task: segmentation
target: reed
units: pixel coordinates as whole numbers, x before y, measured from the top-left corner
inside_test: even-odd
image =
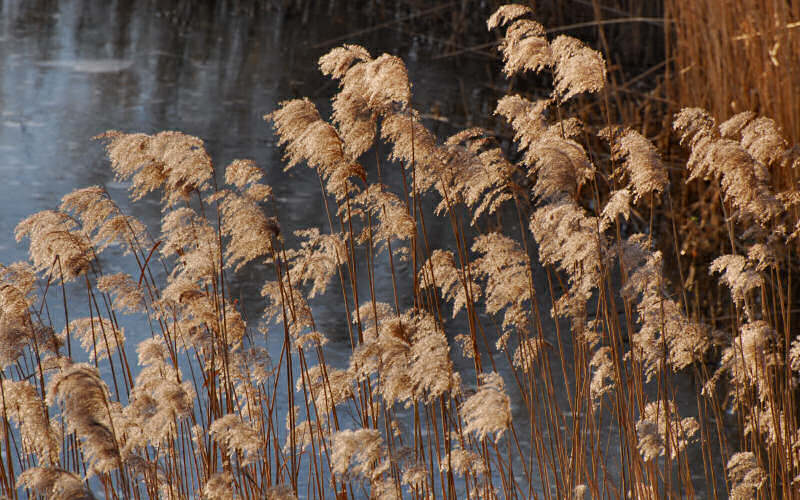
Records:
[[[66,195],[57,209],[34,214],[17,225],[16,237],[29,242],[30,262],[0,266],[0,400],[3,418],[0,490],[9,499],[31,494],[54,498],[93,498],[92,490],[110,498],[694,498],[769,498],[794,496],[800,464],[795,378],[800,367],[800,342],[793,333],[799,192],[769,176],[772,168],[795,169],[797,157],[771,120],[746,112],[721,123],[701,108],[684,109],[673,119],[675,133],[690,155],[683,172],[671,176],[657,148],[640,132],[608,120],[600,131],[569,114],[569,103],[581,94],[608,104],[607,68],[603,55],[568,35],[549,36],[528,7],[508,4],[489,17],[488,27],[502,34],[501,52],[507,77],[539,71],[552,75],[553,90],[538,102],[508,93],[495,108],[513,130],[515,162],[490,131],[472,128],[440,140],[420,120],[403,60],[352,45],[338,46],[320,59],[320,69],[340,85],[327,120],[308,99],[288,100],[267,116],[285,153],[286,170],[306,166],[320,181],[329,227],[298,229],[291,248],[258,165],[238,159],[219,172],[198,138],[171,131],[152,135],[111,131],[102,135],[116,177],[130,185],[131,200],[160,193],[163,213],[160,228],[149,228],[123,212],[102,187],[88,187]],[[680,268],[682,235],[674,231],[670,179],[712,191],[729,246],[693,279],[718,281],[728,292],[726,318],[700,307]],[[251,263],[266,264],[271,274],[261,287],[266,328],[257,329],[231,294],[230,276]],[[350,350],[346,364],[326,361],[328,334],[315,321],[314,297],[324,294],[339,297]],[[135,346],[138,363],[129,361],[121,315],[129,313],[150,336]],[[137,270],[136,275],[103,272],[107,249],[118,248]],[[450,223],[452,248],[433,248],[429,222],[438,216]],[[681,285],[670,285],[659,241],[675,253]],[[85,287],[85,303],[68,303],[66,287]],[[397,169],[403,185],[396,190],[383,181],[388,169]],[[281,352],[267,352],[264,335],[280,335]],[[611,154],[589,148],[600,139]]]
[[[800,88],[799,67],[796,55],[800,49],[800,6],[793,2],[783,2],[743,0],[730,1],[706,0],[690,3],[672,0],[665,2],[665,13],[674,28],[673,52],[675,59],[676,84],[673,97],[683,105],[702,106],[721,119],[726,119],[737,113],[751,111],[773,118],[793,143],[800,139],[800,122],[794,110],[798,107],[797,95]]]

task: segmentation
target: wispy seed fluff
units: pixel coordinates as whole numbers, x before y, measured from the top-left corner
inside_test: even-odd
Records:
[[[429,403],[449,392],[454,395],[460,393],[460,376],[454,371],[450,356],[450,349],[447,338],[441,328],[430,314],[419,312],[415,318],[413,328],[411,353],[410,375],[413,385],[416,399]]]
[[[175,321],[175,326],[178,334],[186,345],[206,351],[213,348],[213,342],[220,342],[224,339],[228,347],[235,347],[239,345],[245,332],[245,324],[241,314],[229,299],[225,299],[222,304],[215,303],[212,297],[203,292],[196,282],[183,276],[172,279],[164,291],[160,304],[168,313],[165,319],[170,322]],[[224,307],[224,313],[220,308]]]
[[[494,114],[503,116],[509,123],[514,131],[514,140],[519,151],[525,151],[543,134],[547,131],[547,123],[545,119],[545,112],[551,101],[549,99],[532,102],[518,95],[506,95],[498,101]]]
[[[59,334],[60,338],[66,339],[68,330],[72,336],[80,341],[82,347],[91,357],[96,362],[103,359],[110,358],[113,353],[124,346],[125,341],[124,330],[115,326],[113,322],[105,318],[89,317],[74,320],[70,322],[69,329],[66,329]]]
[[[599,135],[607,140],[610,145],[613,159],[619,161],[630,179],[630,187],[634,195],[634,201],[638,201],[641,197],[653,193],[663,193],[669,181],[666,169],[655,146],[645,137],[638,132],[628,128],[607,127],[601,131]]]
[[[83,230],[89,236],[95,251],[99,253],[110,245],[118,244],[124,248],[126,254],[133,249],[139,249],[143,246],[151,244],[147,236],[145,226],[139,221],[133,217],[122,214],[119,208],[110,198],[104,189],[98,186],[92,186],[73,191],[63,197],[60,209],[65,213],[71,212],[81,222]]]
[[[475,432],[481,440],[488,435],[495,433],[495,442],[499,440],[511,424],[510,397],[506,394],[503,378],[496,372],[480,374],[478,390],[463,403],[459,412],[466,423],[464,432]]]
[[[29,254],[35,269],[40,272],[47,272],[55,279],[62,279],[69,281],[83,274],[88,270],[93,257],[87,236],[79,230],[78,225],[71,217],[61,212],[47,210],[36,213],[23,220],[16,226],[15,237],[18,242],[27,237],[30,241]]]
[[[103,473],[119,468],[121,464],[119,450],[111,416],[108,388],[95,368],[82,364],[68,364],[52,377],[47,386],[47,398],[49,404],[60,403],[68,432],[75,432],[82,440],[82,449],[86,456],[91,470]]]
[[[605,60],[600,53],[584,45],[581,41],[562,34],[548,44],[544,28],[537,22],[519,18],[533,13],[529,8],[516,5],[506,5],[501,7],[489,18],[487,25],[489,29],[511,22],[500,47],[505,62],[504,71],[509,77],[523,70],[539,71],[547,67],[554,66],[555,72],[555,86],[553,97],[557,96],[563,102],[575,95],[585,92],[597,92],[605,88],[606,76]]]
[[[126,134],[112,130],[96,137],[107,141],[106,147],[114,171],[118,180],[131,181],[131,193],[134,201],[157,189],[164,188],[163,200],[165,209],[171,207],[179,201],[188,199],[194,191],[206,191],[213,174],[213,166],[201,139],[178,132],[166,131],[154,135],[140,134]]]
[[[266,216],[260,204],[268,200],[272,194],[271,188],[259,182],[260,174],[252,162],[237,159],[226,170],[227,183],[234,185],[239,192],[224,190],[217,193],[208,199],[218,201],[221,214],[221,232],[228,240],[224,251],[226,266],[238,271],[242,267],[260,257],[271,256],[274,240],[281,232],[276,218]]]
[[[334,127],[322,120],[314,104],[307,99],[298,99],[281,103],[280,108],[264,118],[273,122],[274,129],[279,137],[279,144],[285,147],[284,159],[287,163],[284,170],[288,170],[302,162],[306,162],[309,167],[315,168],[326,183],[326,190],[340,200],[345,198],[354,187],[349,179],[354,176],[366,180],[366,174],[363,168],[345,153],[343,143]]]
[[[431,401],[447,392],[456,393],[460,391],[460,379],[453,369],[447,339],[439,326],[431,315],[422,311],[416,313],[409,311],[398,317],[390,313],[389,307],[382,307],[379,311],[379,326],[376,337],[374,329],[364,330],[364,342],[355,349],[350,362],[350,371],[361,379],[377,374],[377,386],[381,395],[388,403],[403,402],[408,405],[415,400]],[[362,321],[369,325],[372,303],[361,305]]]
[[[590,366],[592,373],[590,388],[590,393],[592,404],[595,409],[599,408],[603,396],[607,393],[614,389],[615,382],[615,373],[612,358],[612,349],[606,345],[597,349],[590,360]]]
[[[60,347],[60,342],[52,328],[41,323],[33,318],[30,308],[34,305],[36,298],[34,291],[36,286],[36,275],[33,268],[29,264],[20,262],[7,266],[0,265],[0,368],[4,369],[16,362],[28,346],[37,347],[43,356],[46,351],[55,352]]]
[[[720,124],[719,129],[722,137],[738,141],[756,160],[766,166],[772,166],[783,160],[786,154],[787,143],[775,121],[766,117],[757,117],[753,111],[746,111],[737,114]],[[764,172],[769,172],[765,168]]]
[[[411,94],[407,70],[401,58],[387,54],[382,55],[366,64],[364,76],[367,83],[367,98],[368,104],[371,108],[380,112],[391,112],[395,107],[406,108],[410,102]]]
[[[544,264],[557,265],[570,276],[570,288],[568,296],[561,305],[566,309],[559,312],[566,314],[574,314],[580,311],[584,302],[589,298],[597,283],[601,281],[599,277],[601,260],[604,256],[603,242],[597,232],[598,223],[594,217],[587,216],[579,206],[569,199],[562,199],[537,209],[531,217],[530,228],[539,246],[540,259]]]
[[[608,200],[604,206],[600,217],[599,232],[602,233],[614,225],[620,216],[623,220],[628,220],[630,216],[632,199],[630,190],[626,188],[611,191]]]
[[[769,367],[779,363],[779,359],[773,347],[777,334],[766,321],[752,321],[741,326],[739,334],[732,340],[732,344],[723,351],[718,370],[709,382],[708,388],[712,387],[718,378],[727,372],[733,383],[729,395],[735,403],[742,394],[742,389],[754,387],[758,390],[758,395],[762,400],[767,398],[771,390],[772,383],[768,375]]]
[[[451,185],[447,190],[448,198],[442,200],[436,210],[442,214],[447,207],[455,201],[463,201],[473,212],[471,225],[475,225],[480,216],[486,212],[493,214],[502,203],[511,198],[511,177],[514,167],[505,157],[503,153],[486,131],[478,128],[473,128],[461,132],[449,138],[445,144],[448,160],[445,164],[445,168],[450,171],[445,176]]]
[[[238,159],[231,162],[225,170],[225,182],[230,185],[234,186],[246,193],[245,188],[258,188],[248,195],[252,198],[261,201],[265,201],[271,198],[271,188],[262,183],[263,177],[263,173],[259,167],[251,160],[243,159]]]
[[[274,322],[278,324],[282,323],[284,311],[288,316],[288,326],[293,339],[302,343],[301,339],[305,334],[312,333],[314,323],[311,309],[304,295],[295,283],[290,287],[286,284],[281,285],[278,281],[266,281],[261,290],[261,295],[267,299],[267,304],[264,314],[264,318],[267,323]]]
[[[662,268],[662,256],[659,251],[649,251],[647,235],[636,234],[628,238],[621,247],[621,261],[628,274],[628,279],[621,292],[626,299],[635,301],[637,314],[640,327],[632,336],[633,345],[638,351],[637,355],[643,360],[648,382],[662,367],[665,360],[676,370],[680,370],[695,362],[700,361],[710,346],[708,330],[704,325],[687,320],[679,303],[667,294]]]
[[[206,500],[228,500],[235,497],[233,487],[233,476],[228,472],[218,472],[209,477],[202,487],[200,497]]]
[[[473,263],[475,275],[485,279],[486,309],[490,314],[494,314],[505,308],[505,312],[502,325],[504,330],[514,329],[524,330],[529,324],[525,303],[531,300],[530,270],[528,257],[516,241],[499,233],[490,233],[476,237],[472,250],[480,255]]]
[[[561,137],[557,125],[545,133],[527,149],[523,162],[530,167],[529,175],[536,175],[536,182],[532,191],[534,196],[542,200],[559,197],[564,193],[575,196],[579,187],[593,178],[595,170],[583,147],[574,140]]]
[[[452,446],[446,453],[440,464],[440,470],[445,472],[449,470],[451,466],[454,472],[459,475],[472,474],[477,476],[485,474],[486,470],[483,460],[480,455],[472,451]]]
[[[32,453],[37,457],[38,463],[52,466],[58,464],[61,447],[62,437],[58,423],[49,419],[47,413],[47,407],[34,386],[26,381],[14,381],[6,379],[1,382],[2,386],[2,398],[0,404],[4,403],[3,412],[10,420],[14,420],[19,428],[22,441],[22,448],[25,453]]]
[[[520,5],[503,5],[487,20],[487,26],[490,30],[506,24],[511,23],[507,30],[499,48],[503,54],[504,64],[503,72],[510,77],[522,71],[530,71],[537,72],[553,64],[553,54],[545,36],[545,29],[541,24],[535,21],[520,18],[533,13],[530,8]]]
[[[79,476],[65,470],[54,467],[31,467],[21,473],[16,481],[20,487],[33,489],[39,494],[53,500],[96,500],[91,492],[87,489]]]
[[[368,242],[371,236],[373,244],[382,244],[380,248],[397,240],[408,241],[416,236],[416,225],[408,210],[407,205],[396,195],[386,190],[386,187],[380,184],[371,184],[368,188],[357,195],[353,199],[353,204],[360,209],[352,215],[359,213],[367,213],[371,215],[372,227],[368,223],[358,238],[359,242]],[[346,218],[349,206],[343,205],[340,210],[340,215]]]
[[[330,281],[337,272],[338,267],[347,259],[347,251],[344,239],[340,233],[332,234],[321,234],[318,228],[299,230],[294,233],[300,240],[300,248],[287,250],[287,258],[290,263],[290,275],[292,282],[312,283],[312,288],[309,294],[309,298],[313,298],[317,295],[325,292]]]
[[[221,251],[216,230],[202,217],[189,207],[181,207],[165,213],[162,218],[162,239],[165,243],[159,247],[163,257],[170,257],[174,255],[178,257],[175,267],[172,272],[172,277],[183,276],[187,279],[210,283],[216,275]]]
[[[731,494],[731,500],[748,500],[756,498],[757,493],[766,482],[767,476],[763,469],[759,467],[755,455],[751,452],[737,452],[729,460],[726,467],[728,473],[728,477],[732,485]]]
[[[366,66],[372,59],[367,50],[357,45],[346,45],[332,49],[329,53],[320,58],[319,63],[322,73],[340,80],[340,90],[333,99],[333,121],[343,141],[345,151],[353,158],[358,158],[372,146],[376,133],[377,113],[369,109],[367,97],[367,84],[365,80]]]
[[[748,293],[754,289],[762,286],[763,282],[762,277],[752,267],[752,263],[747,260],[744,256],[738,255],[724,255],[715,259],[711,264],[709,268],[709,273],[721,273],[720,283],[725,285],[729,288],[734,299],[739,304],[743,303]]]
[[[117,274],[103,275],[98,277],[96,287],[102,292],[110,294],[114,300],[114,310],[119,311],[132,313],[144,311],[145,301],[143,292],[140,286],[126,273],[115,273]]]
[[[763,225],[781,211],[780,207],[763,174],[759,174],[762,165],[737,141],[723,138],[720,133],[713,118],[704,110],[697,108],[686,108],[676,115],[672,127],[681,134],[681,143],[690,146],[691,152],[687,165],[691,173],[689,179],[719,180],[726,201],[732,204],[736,211],[733,216],[739,218],[749,218]]]
[[[128,439],[124,450],[125,454],[137,448],[143,448],[149,444],[160,446],[176,434],[175,421],[188,417],[193,409],[193,404],[196,394],[190,383],[181,381],[181,374],[173,367],[170,355],[163,341],[159,339],[148,339],[137,345],[137,352],[141,369],[129,397],[129,406],[124,409],[128,424],[125,430]]]
[[[320,418],[326,418],[335,406],[345,402],[349,398],[353,396],[353,389],[354,375],[348,370],[341,370],[326,366],[317,365],[308,369],[299,376],[295,384],[295,389],[299,392],[304,389],[310,392]]]
[[[466,287],[464,283],[465,276],[456,265],[454,256],[452,252],[439,249],[435,249],[428,260],[422,266],[419,273],[419,280],[422,287],[438,287],[444,299],[452,302],[453,318],[457,315],[460,310],[467,307],[468,300],[477,301],[481,295],[481,287],[473,280]]]
[[[374,473],[373,463],[381,459],[384,453],[383,440],[379,431],[371,429],[359,429],[357,430],[343,430],[333,434],[332,454],[331,459],[333,472],[340,475],[372,477]]]
[[[390,114],[384,118],[381,125],[381,138],[392,145],[391,159],[402,163],[408,169],[414,168],[416,190],[420,193],[424,193],[440,183],[443,163],[443,154],[438,145],[435,137],[420,121],[418,114],[412,110]]]
[[[517,19],[533,13],[533,9],[521,4],[507,4],[501,6],[491,15],[487,21],[487,26],[490,30],[500,26],[504,25]]]
[[[605,88],[606,78],[606,65],[603,56],[598,52],[588,47],[579,40],[565,35],[561,35],[551,42],[551,46],[556,65],[555,91],[563,102],[575,95],[585,92],[596,93]]]
[[[687,447],[699,429],[699,425],[694,417],[689,417],[681,419],[677,413],[677,408],[673,402],[669,401],[650,402],[645,406],[640,419],[636,425],[638,440],[638,448],[645,461],[651,461],[666,454],[668,448],[670,458],[673,459]]]
[[[223,446],[223,450],[227,453],[229,457],[235,457],[239,453],[243,454],[242,465],[254,464],[258,458],[258,454],[262,440],[256,430],[248,423],[242,420],[238,415],[233,414],[229,414],[215,420],[211,425],[209,430],[210,435],[219,443]]]

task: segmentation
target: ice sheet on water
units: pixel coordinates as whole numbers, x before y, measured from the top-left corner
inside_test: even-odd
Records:
[[[124,59],[75,59],[71,60],[61,60],[41,61],[37,64],[44,67],[64,69],[84,73],[112,73],[124,71],[132,66],[133,61]]]

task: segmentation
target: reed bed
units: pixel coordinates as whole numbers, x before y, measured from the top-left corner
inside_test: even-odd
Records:
[[[609,122],[598,131],[569,114],[575,96],[593,95],[608,112],[607,67],[603,55],[566,34],[550,38],[526,6],[501,6],[487,22],[502,34],[503,72],[509,77],[540,71],[552,76],[553,90],[538,102],[510,93],[498,101],[495,113],[507,121],[514,135],[513,162],[490,131],[472,128],[440,140],[421,123],[403,60],[349,44],[336,48],[319,59],[320,70],[340,84],[327,120],[307,98],[288,101],[267,116],[285,153],[286,169],[306,168],[319,178],[329,226],[298,230],[291,248],[258,165],[239,159],[218,173],[201,140],[177,132],[101,134],[117,179],[129,183],[131,200],[161,194],[162,227],[150,229],[120,209],[101,186],[66,194],[58,208],[32,215],[18,224],[15,237],[29,243],[30,260],[0,267],[0,358],[2,362],[0,492],[10,499],[34,494],[56,499],[107,498],[771,498],[796,496],[800,471],[796,379],[800,364],[800,342],[794,334],[798,219],[796,183],[772,182],[774,171],[795,173],[798,151],[789,147],[773,120],[746,112],[720,123],[701,108],[684,109],[673,118],[674,132],[690,156],[680,175],[671,176],[654,144],[636,130]],[[729,246],[691,279],[718,280],[727,291],[727,317],[703,315],[680,267],[684,236],[674,228],[669,185],[672,176],[712,192]],[[328,335],[315,322],[314,297],[325,293],[339,298],[351,354],[345,365],[326,362]],[[230,277],[255,261],[268,265],[271,275],[262,285],[262,329],[246,317],[231,292]],[[101,254],[116,247],[137,267],[135,275],[103,272]],[[433,248],[428,227],[435,216],[450,222],[452,248]],[[149,335],[129,352],[120,318],[130,314]],[[680,284],[669,283],[661,247],[673,252]],[[85,304],[68,304],[67,286],[85,288]],[[281,336],[281,352],[267,352],[264,335]],[[391,168],[403,179],[396,191],[383,181]],[[595,138],[605,142],[607,150],[585,149]]]
[[[795,142],[800,138],[800,122],[794,110],[798,108],[797,96],[800,89],[799,64],[796,56],[800,48],[800,5],[794,2],[739,0],[732,1],[706,0],[690,3],[672,0],[664,3],[665,13],[673,29],[672,49],[675,59],[676,82],[673,98],[678,102],[694,106],[703,106],[721,119],[746,111],[756,111],[774,119],[789,139]]]

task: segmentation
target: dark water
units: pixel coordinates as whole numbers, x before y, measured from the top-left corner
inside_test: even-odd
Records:
[[[305,14],[290,15],[257,2],[208,3],[200,2],[70,1],[0,0],[0,178],[0,254],[4,263],[26,258],[25,247],[12,241],[13,228],[24,217],[39,210],[55,208],[63,195],[74,189],[94,184],[105,186],[115,200],[157,232],[160,215],[157,197],[150,197],[132,206],[127,203],[127,186],[115,182],[101,144],[90,138],[107,130],[153,133],[163,130],[178,130],[201,138],[218,168],[237,158],[252,158],[263,170],[275,193],[277,209],[286,234],[301,227],[327,225],[316,175],[302,167],[286,173],[270,125],[261,118],[284,100],[309,95],[325,114],[337,85],[321,76],[317,68],[317,58],[343,40],[362,44],[376,55],[386,50],[407,60],[415,92],[415,106],[424,113],[433,110],[454,116],[481,88],[468,69],[427,61],[419,40],[388,28],[348,38],[347,34],[375,22],[366,12],[336,9],[329,12],[325,3]],[[433,121],[434,127],[448,127]]]
[[[1,0],[0,7],[0,169],[1,235],[10,235],[18,220],[35,211],[56,206],[61,196],[74,188],[92,184],[105,185],[119,202],[125,198],[124,186],[115,185],[100,145],[89,138],[108,129],[153,133],[162,130],[180,130],[203,139],[216,164],[223,165],[235,158],[252,158],[263,168],[293,224],[312,225],[321,215],[309,198],[319,199],[317,182],[312,176],[283,174],[271,129],[261,118],[283,100],[306,95],[317,99],[324,110],[324,97],[330,97],[337,87],[319,74],[315,61],[336,44],[314,45],[346,34],[358,25],[358,13],[345,12],[329,17],[326,11],[308,17],[307,23],[274,9],[241,6],[241,2],[211,6],[202,2],[133,2]],[[351,40],[368,46],[373,53],[390,50],[408,61],[420,110],[427,111],[435,101],[460,101],[458,84],[442,66],[421,68],[418,43],[386,29]],[[19,248],[3,238],[0,251],[7,258],[22,258]],[[147,218],[152,207],[136,206],[133,213]]]

